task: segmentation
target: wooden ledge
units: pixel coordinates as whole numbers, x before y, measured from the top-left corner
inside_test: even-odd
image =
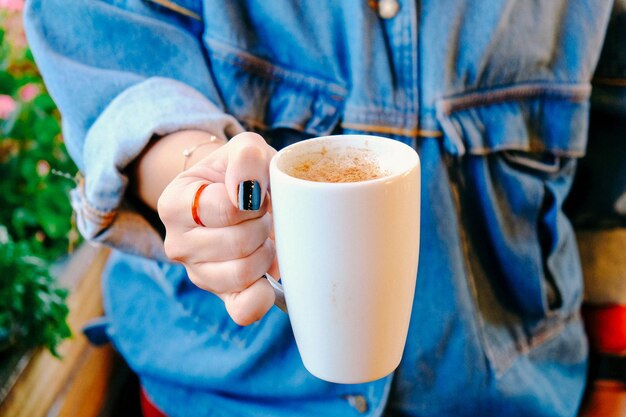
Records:
[[[26,353],[19,361],[14,373],[8,381],[2,381],[5,394],[4,399],[0,398],[0,417],[99,417],[107,399],[108,389],[115,369],[121,361],[110,345],[103,347],[93,347],[81,332],[81,328],[90,320],[103,314],[101,290],[101,274],[109,254],[109,249],[83,245],[70,258],[63,270],[62,282],[72,285],[68,300],[69,312],[68,321],[73,333],[73,337],[63,342],[58,350],[63,359],[56,358],[45,350],[41,349]]]

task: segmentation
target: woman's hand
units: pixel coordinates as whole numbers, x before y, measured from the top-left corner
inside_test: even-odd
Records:
[[[278,278],[279,274],[275,259],[275,249],[272,232],[273,228],[270,199],[267,190],[269,183],[269,163],[275,152],[262,137],[253,133],[243,133],[234,137],[227,143],[205,156],[190,168],[175,177],[167,186],[158,199],[158,213],[166,229],[165,250],[168,257],[182,263],[186,268],[190,278],[198,287],[214,293],[222,299],[230,316],[238,325],[248,325],[260,319],[274,304],[274,292],[267,280],[259,278],[268,271]],[[249,195],[245,196],[240,204],[239,187],[246,189],[255,180],[254,187],[260,188],[260,204],[250,203]],[[197,191],[204,184],[208,184],[199,195],[197,215],[204,226],[197,224],[192,217],[192,204]]]

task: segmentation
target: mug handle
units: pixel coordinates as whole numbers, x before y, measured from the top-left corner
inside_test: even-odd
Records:
[[[282,285],[274,278],[269,274],[267,273],[262,276],[267,279],[274,291],[275,295],[275,300],[274,304],[284,312],[288,313],[284,292]]]

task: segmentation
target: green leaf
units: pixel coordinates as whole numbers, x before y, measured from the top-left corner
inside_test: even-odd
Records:
[[[9,119],[0,122],[0,350],[16,340],[28,347],[44,346],[58,356],[57,345],[71,334],[67,321],[67,291],[59,287],[49,272],[50,261],[66,252],[70,223],[71,209],[67,194],[72,184],[46,173],[46,166],[40,162],[45,160],[50,166],[72,174],[76,172],[76,167],[70,159],[60,137],[60,115],[55,103],[45,89],[29,48],[10,44],[0,27],[0,93],[17,97],[19,88],[30,83],[41,86],[41,93],[31,101],[23,102],[18,99],[19,106]]]
[[[11,222],[14,230],[22,232],[27,228],[36,226],[38,223],[37,218],[35,214],[32,210],[25,207],[20,207],[14,210]]]
[[[59,239],[63,237],[67,228],[67,221],[64,217],[48,215],[45,220],[42,224],[44,231],[48,236],[54,239]]]
[[[36,120],[34,127],[35,138],[39,143],[49,145],[53,144],[54,138],[60,133],[60,129],[59,122],[55,118],[51,116],[47,116]]]
[[[32,101],[36,109],[42,111],[46,113],[50,113],[57,108],[55,103],[48,93],[41,93]]]
[[[0,70],[0,94],[14,95],[16,83],[14,78],[8,71],[4,70]]]

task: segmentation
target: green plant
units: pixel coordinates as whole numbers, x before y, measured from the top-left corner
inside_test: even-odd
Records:
[[[56,348],[63,339],[69,337],[71,333],[66,321],[68,310],[65,300],[67,296],[67,290],[56,287],[54,278],[50,275],[48,269],[49,265],[42,259],[32,255],[32,251],[27,242],[13,242],[5,226],[0,226],[0,269],[3,275],[3,284],[0,288],[0,348],[4,348],[18,344],[25,347],[46,346],[52,354],[58,356]]]
[[[0,286],[0,347],[15,343],[30,347],[44,345],[54,354],[59,342],[70,335],[66,322],[68,310],[65,304],[67,291],[60,289],[49,273],[51,263],[67,254],[68,247],[78,236],[71,223],[72,211],[68,198],[72,182],[52,174],[55,169],[73,176],[77,169],[67,154],[61,134],[59,110],[46,90],[29,49],[24,42],[15,41],[5,29],[10,26],[15,31],[15,14],[0,11],[0,273],[2,278]]]

